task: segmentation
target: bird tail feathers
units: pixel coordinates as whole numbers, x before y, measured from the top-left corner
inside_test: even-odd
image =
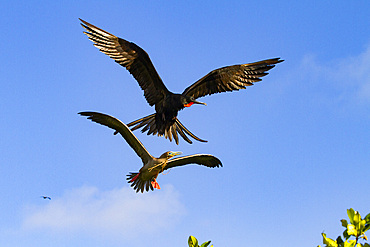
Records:
[[[178,134],[186,141],[192,145],[192,142],[187,135],[198,141],[203,142],[208,142],[205,140],[201,139],[188,130],[176,117],[173,124],[166,127],[162,131],[157,128],[156,121],[156,113],[143,117],[126,125],[133,128],[130,129],[133,131],[142,128],[141,132],[148,132],[147,135],[154,135],[163,136],[168,139],[172,142],[172,137],[178,146],[179,143]]]
[[[131,173],[127,175],[127,178],[126,178],[131,185],[130,185],[136,192],[137,194],[140,190],[141,193],[143,193],[145,189],[145,191],[149,191],[149,189],[153,191],[154,189],[152,184],[150,180],[146,181],[142,180],[139,175],[141,174],[139,173]]]

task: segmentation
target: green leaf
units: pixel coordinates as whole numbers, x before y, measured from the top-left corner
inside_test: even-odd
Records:
[[[347,227],[348,223],[347,220],[343,219],[341,220],[342,224],[343,227]]]
[[[350,236],[349,234],[348,236],[348,230],[346,229],[343,233],[343,235],[346,241]]]
[[[364,219],[367,221],[365,222],[370,222],[370,213],[366,215]]]
[[[338,246],[337,242],[329,238],[327,238],[325,233],[322,233],[323,239],[323,244],[326,244],[327,246],[328,247],[338,247]]]
[[[360,220],[359,225],[359,229],[358,229],[361,234],[359,235],[363,234],[366,222],[365,220]]]
[[[370,229],[370,224],[369,224],[365,225],[365,226],[363,230],[363,234],[364,233],[368,230]]]
[[[198,240],[194,237],[193,236],[189,236],[188,243],[189,247],[196,247],[200,246],[198,244]]]
[[[212,242],[210,241],[206,241],[208,242],[204,242],[200,247],[206,247]]]
[[[352,224],[348,224],[347,227],[347,231],[348,235],[354,236],[356,237],[358,233],[358,232],[354,225]]]
[[[344,243],[341,237],[342,236],[338,236],[336,240],[336,241],[338,245],[342,245]]]
[[[349,242],[345,241],[344,243],[344,247],[354,247],[356,243],[356,241],[354,240],[350,240]]]
[[[356,211],[355,212],[355,216],[354,214],[353,219],[354,223],[353,223],[356,227],[358,231],[359,229],[359,224],[361,220],[361,218],[360,214]]]
[[[362,246],[366,247],[370,247],[370,244],[366,243]]]
[[[351,225],[352,224],[354,224],[353,217],[354,219],[355,211],[351,208],[347,210],[348,217],[349,217]]]

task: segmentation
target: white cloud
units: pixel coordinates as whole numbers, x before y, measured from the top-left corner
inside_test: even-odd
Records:
[[[170,184],[158,191],[141,194],[137,194],[129,187],[121,188],[108,191],[101,191],[94,187],[85,186],[68,191],[61,198],[53,198],[43,206],[28,206],[25,210],[25,217],[21,228],[26,231],[39,230],[57,232],[68,232],[90,234],[96,234],[108,236],[118,235],[125,238],[129,238],[136,237],[142,234],[153,233],[164,227],[170,227],[176,224],[185,212],[184,206],[180,203],[178,194]]]
[[[307,55],[303,60],[299,71],[303,71],[302,76],[311,79],[318,80],[322,84],[328,81],[332,81],[335,85],[330,85],[336,90],[340,90],[339,94],[342,99],[353,101],[365,101],[370,102],[370,44],[364,52],[356,56],[339,59],[335,61],[330,62],[330,64],[320,64],[317,60],[315,56]]]

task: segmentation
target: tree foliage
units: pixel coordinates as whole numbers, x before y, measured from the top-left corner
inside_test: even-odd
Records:
[[[360,213],[356,211],[351,208],[347,210],[348,218],[349,216],[350,223],[344,219],[341,220],[342,226],[346,228],[343,233],[343,238],[339,235],[336,240],[326,237],[326,233],[322,233],[323,239],[323,244],[325,244],[325,247],[370,247],[369,243],[364,242],[368,240],[365,233],[370,227],[370,213],[368,214],[362,220]],[[363,241],[364,243],[359,243]],[[317,247],[321,247],[320,245]]]
[[[198,244],[198,240],[193,236],[189,236],[188,243],[189,247],[213,247],[213,245],[209,246],[209,244],[212,242],[210,241],[205,242],[199,246]]]

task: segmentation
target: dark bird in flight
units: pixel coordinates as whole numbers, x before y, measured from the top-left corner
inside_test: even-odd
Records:
[[[157,72],[147,53],[141,48],[135,44],[118,37],[103,30],[81,19],[80,20],[82,26],[86,29],[85,33],[94,44],[102,52],[109,56],[119,64],[127,69],[137,81],[143,91],[146,99],[150,106],[155,106],[155,113],[139,119],[128,124],[134,130],[142,128],[142,132],[148,131],[148,135],[152,134],[165,137],[172,141],[172,136],[178,145],[178,134],[189,143],[193,143],[186,135],[186,134],[198,141],[208,142],[199,138],[192,133],[178,120],[177,115],[179,111],[194,104],[206,104],[195,99],[208,95],[235,90],[244,89],[256,82],[261,81],[260,77],[267,75],[267,71],[271,69],[278,63],[285,61],[278,58],[274,58],[252,63],[229,66],[213,70],[209,73],[188,87],[180,94],[173,93],[168,90]]]
[[[173,157],[181,154],[181,152],[168,151],[164,153],[158,158],[153,157],[131,131],[128,126],[123,123],[119,120],[111,116],[105,114],[94,112],[80,112],[79,115],[86,116],[92,121],[101,124],[113,129],[119,133],[142,160],[143,164],[142,168],[140,169],[138,173],[131,173],[127,175],[127,179],[131,186],[137,192],[146,190],[147,191],[156,189],[160,189],[159,185],[156,180],[157,176],[164,171],[168,169],[189,164],[196,164],[206,166],[211,168],[223,166],[220,160],[214,156],[207,154],[198,154],[174,158]]]
[[[51,200],[51,197],[47,196],[41,196],[41,198]]]

